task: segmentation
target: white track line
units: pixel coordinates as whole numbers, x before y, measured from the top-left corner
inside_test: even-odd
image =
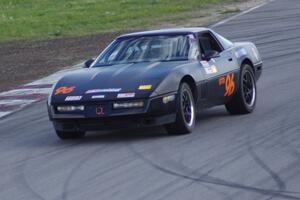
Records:
[[[9,105],[7,106],[14,105],[26,104],[30,104],[37,101],[35,100],[1,100],[0,103],[0,105]]]
[[[24,88],[26,89],[16,89],[9,91],[1,93],[0,96],[14,96],[18,95],[35,94],[48,94],[51,90],[51,88],[43,88],[39,89],[39,88],[30,89]]]
[[[1,118],[9,114],[11,114],[11,112],[0,112],[0,118]]]
[[[251,12],[269,3],[275,1],[273,0],[269,0],[265,2],[263,2],[263,3],[252,8],[246,10],[226,19],[220,21],[215,24],[211,25],[210,28],[214,28],[218,26],[222,25],[230,21],[235,19],[236,18]]]

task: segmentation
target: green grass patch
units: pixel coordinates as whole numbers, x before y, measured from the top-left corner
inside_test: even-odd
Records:
[[[191,11],[199,10],[210,4],[214,4],[226,1],[235,1],[233,0],[0,0],[0,42],[18,39],[39,39],[54,38],[66,36],[75,36],[92,34],[102,32],[140,28],[145,28],[162,21],[170,17]]]

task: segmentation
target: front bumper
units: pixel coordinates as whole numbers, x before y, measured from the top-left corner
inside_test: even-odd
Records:
[[[60,113],[55,109],[57,105],[48,105],[49,118],[53,123],[56,130],[61,131],[87,131],[106,130],[126,128],[133,128],[155,126],[171,123],[176,121],[176,98],[172,101],[167,103],[163,103],[162,99],[165,95],[149,99],[144,101],[146,106],[139,108],[113,109],[113,103],[117,101],[101,102],[84,102],[85,110],[80,112],[66,113]],[[96,110],[100,105],[104,111],[102,115],[97,115]],[[166,94],[169,95],[176,95],[176,94]]]
[[[61,131],[87,131],[108,130],[128,128],[133,128],[148,127],[161,125],[170,123],[174,122],[176,118],[176,113],[160,116],[149,116],[145,115],[145,116],[140,115],[122,116],[115,117],[97,118],[71,119],[67,119],[53,120],[53,124],[56,130]]]

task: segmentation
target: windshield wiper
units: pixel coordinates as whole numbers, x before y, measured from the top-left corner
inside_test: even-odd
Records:
[[[149,60],[135,61],[123,63],[110,63],[98,65],[92,66],[95,67],[103,67],[115,65],[130,64],[134,64],[146,62],[164,62],[179,61],[185,61],[189,59],[185,58],[177,58],[179,59],[163,60]]]
[[[142,61],[135,61],[123,63],[111,63],[98,65],[92,66],[95,67],[102,67],[115,65],[119,65],[132,64],[140,63],[145,62],[154,62],[150,60],[144,60]],[[155,62],[157,62],[156,60]]]
[[[135,61],[124,63],[121,64],[133,64],[145,62],[153,62],[149,60],[143,60],[141,61]]]
[[[91,67],[102,67],[111,66],[115,64],[101,64],[99,65],[95,65]]]
[[[189,59],[185,58],[179,58],[177,59],[164,60],[160,60],[157,62],[165,62],[178,61],[186,61]]]

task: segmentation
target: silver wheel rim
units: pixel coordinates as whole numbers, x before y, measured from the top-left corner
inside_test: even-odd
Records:
[[[243,76],[243,96],[246,104],[250,107],[252,107],[254,105],[256,98],[256,92],[255,83],[252,73],[248,71],[247,70]]]
[[[193,97],[191,95],[187,90],[185,90],[182,92],[181,99],[181,107],[183,115],[184,120],[186,124],[190,127],[193,125],[194,119],[194,106],[192,100]]]

